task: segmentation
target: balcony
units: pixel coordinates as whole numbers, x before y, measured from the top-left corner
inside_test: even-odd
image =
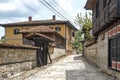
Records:
[[[106,6],[104,9],[100,8],[101,12],[100,10],[100,15],[96,20],[94,16],[96,15],[93,15],[93,21],[94,19],[93,24],[93,35],[97,35],[104,30],[109,27],[115,22],[118,20],[120,20],[120,0],[111,0],[111,2],[107,5]]]

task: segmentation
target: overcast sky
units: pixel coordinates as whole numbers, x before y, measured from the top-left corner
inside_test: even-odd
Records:
[[[0,23],[9,23],[14,22],[27,21],[29,16],[32,16],[32,19],[35,20],[51,19],[53,17],[51,16],[55,14],[52,12],[41,3],[40,0],[0,0]],[[77,13],[83,13],[85,12],[84,7],[87,0],[54,0],[63,10],[67,12],[67,14],[71,16],[72,20],[70,21],[74,21],[75,17],[76,17]],[[2,27],[0,27],[0,37],[4,35],[5,35],[4,30],[4,28]],[[45,0],[49,3],[54,7],[56,8],[58,7],[54,4],[53,0]],[[58,19],[62,19],[57,16],[56,17]],[[66,18],[68,16],[64,14]]]

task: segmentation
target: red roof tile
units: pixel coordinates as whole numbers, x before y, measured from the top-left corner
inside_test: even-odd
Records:
[[[54,42],[54,40],[47,36],[39,33],[32,33],[24,35],[24,37],[30,39],[36,36],[44,38],[52,42]]]
[[[0,26],[7,27],[20,26],[35,26],[48,25],[52,25],[61,24],[65,24],[72,28],[72,29],[77,30],[79,30],[68,21],[56,20],[35,20],[33,21],[28,21],[20,22],[10,23],[4,24],[0,24]]]
[[[39,27],[35,27],[21,31],[19,32],[22,33],[34,33],[35,32],[44,33],[48,32],[46,33],[56,32],[56,31],[45,26],[37,26]]]

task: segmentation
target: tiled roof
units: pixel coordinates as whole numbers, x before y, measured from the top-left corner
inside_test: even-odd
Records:
[[[2,48],[6,47],[7,48],[17,48],[30,49],[40,49],[37,47],[28,45],[24,45],[14,44],[2,43],[0,43],[0,47]]]
[[[52,42],[54,42],[54,40],[49,37],[39,33],[32,33],[24,35],[24,37],[30,39],[36,36],[37,38],[37,36],[48,40]]]
[[[44,33],[42,34],[47,33],[54,33],[58,36],[64,39],[66,39],[59,34],[59,33],[52,29],[47,27],[48,26],[37,26],[39,27],[35,27],[21,31],[19,32],[24,34],[25,33]]]
[[[72,29],[77,30],[79,30],[73,26],[69,21],[55,20],[36,20],[34,21],[28,21],[20,22],[10,23],[4,24],[0,24],[0,26],[7,27],[20,26],[35,26],[48,25],[52,25],[61,24],[65,24],[72,28]]]
[[[45,26],[37,26],[39,27],[35,27],[21,31],[19,32],[22,33],[34,33],[35,32],[44,33],[48,32],[46,33],[56,32],[56,31]]]

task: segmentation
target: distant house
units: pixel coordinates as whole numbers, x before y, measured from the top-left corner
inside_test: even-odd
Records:
[[[120,73],[119,73],[115,71],[120,71],[120,0],[87,0],[87,2],[85,6],[85,9],[88,10],[92,10],[93,14],[93,26],[92,30],[93,34],[95,37],[95,39],[97,43],[94,44],[86,48],[86,53],[85,53],[88,59],[95,63],[98,66],[108,73],[118,77],[119,74],[120,76]]]
[[[24,44],[24,38],[21,33],[20,35],[19,32],[20,31],[31,28],[39,26],[43,26],[48,27],[56,31],[62,36],[64,37],[66,41],[65,40],[65,45],[67,46],[65,46],[67,53],[71,53],[72,49],[72,43],[71,43],[74,39],[74,33],[77,29],[68,21],[56,20],[55,16],[53,16],[53,18],[49,20],[38,20],[32,21],[32,17],[28,17],[30,18],[28,20],[30,21],[21,22],[11,23],[5,24],[1,24],[1,26],[5,27],[5,42],[9,43],[18,44]]]

